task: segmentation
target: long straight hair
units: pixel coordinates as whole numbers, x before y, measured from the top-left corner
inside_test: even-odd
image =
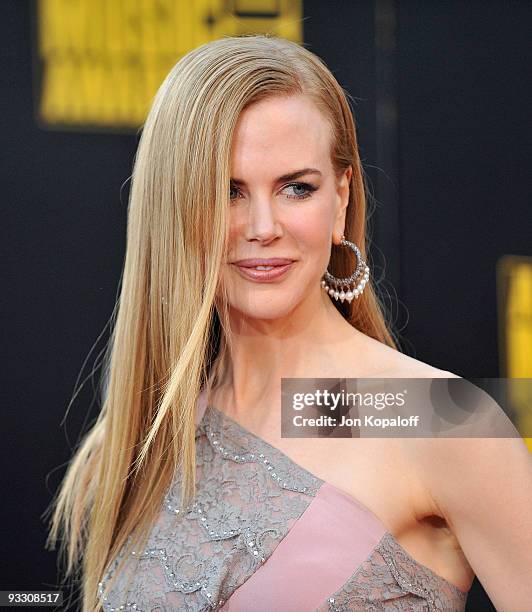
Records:
[[[65,557],[65,577],[79,571],[83,612],[101,609],[97,586],[108,566],[126,544],[143,546],[169,485],[179,469],[182,473],[182,508],[188,505],[195,495],[195,423],[197,398],[202,388],[209,390],[221,380],[231,349],[226,291],[218,279],[227,253],[231,145],[238,118],[248,105],[273,96],[304,95],[310,97],[331,125],[331,160],[337,177],[349,166],[353,167],[344,235],[357,244],[367,261],[366,213],[366,181],[359,157],[354,119],[345,93],[323,61],[301,45],[269,34],[222,38],[193,49],[175,64],[156,94],[143,128],[134,163],[127,221],[127,246],[111,335],[104,358],[101,412],[76,450],[56,497],[47,545],[54,548],[61,530],[64,534],[60,551]],[[363,333],[397,349],[396,339],[387,322],[371,281],[361,296],[350,303],[334,303],[346,320]],[[356,265],[350,249],[335,249],[328,268],[338,277],[349,276]]]

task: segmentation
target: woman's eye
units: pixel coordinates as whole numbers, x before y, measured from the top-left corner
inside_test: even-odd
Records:
[[[305,183],[293,183],[285,187],[287,188],[295,188],[295,195],[287,196],[287,197],[295,199],[303,199],[307,198],[311,196],[312,192],[316,191],[317,188],[309,184]],[[303,192],[299,191],[303,189]]]
[[[311,196],[311,194],[317,190],[317,188],[307,183],[290,183],[292,184],[286,185],[284,189],[292,188],[294,191],[293,195],[287,195],[288,198],[295,199],[305,199]],[[237,195],[232,195],[232,192],[237,192],[239,191],[237,187],[231,184],[230,189],[230,201],[236,199]]]

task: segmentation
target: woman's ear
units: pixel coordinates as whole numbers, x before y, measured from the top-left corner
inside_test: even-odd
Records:
[[[337,186],[337,205],[335,223],[335,230],[338,235],[342,237],[345,227],[345,222],[346,210],[349,203],[349,199],[350,185],[352,173],[352,167],[349,165],[339,178]]]
[[[349,201],[349,195],[351,178],[352,174],[352,168],[350,164],[344,171],[341,175],[338,181],[337,188],[337,193],[340,199],[340,207],[346,209]]]

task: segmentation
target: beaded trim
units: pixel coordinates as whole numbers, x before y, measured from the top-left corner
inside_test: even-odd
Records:
[[[419,583],[414,584],[404,576],[404,570],[397,565],[397,553],[407,560],[408,564],[412,567],[413,576],[418,577],[424,575],[429,581],[444,584],[460,599],[466,600],[468,594],[449,581],[435,573],[431,568],[422,564],[411,556],[394,537],[390,532],[387,532],[377,547],[378,551],[387,563],[398,582],[413,593],[426,598],[429,603],[435,610],[434,590],[425,588]]]
[[[286,455],[257,436],[247,430],[235,421],[214,407],[209,405],[206,409],[214,417],[204,424],[206,435],[214,450],[225,458],[238,463],[256,463],[262,466],[268,472],[271,477],[281,488],[308,495],[316,496],[318,490],[324,481],[309,472],[297,464]],[[223,434],[225,428],[229,433],[239,436],[245,436],[247,445],[252,447],[252,451],[239,453],[236,447],[229,442]],[[292,470],[297,473],[297,477],[291,477],[288,473]],[[302,486],[295,481],[301,481],[302,477],[305,484]]]
[[[399,569],[393,556],[387,547],[390,546],[389,542],[391,534],[387,533],[383,538],[379,544],[378,549],[388,566],[394,577],[402,588],[407,592],[411,592],[419,596],[424,598],[427,602],[430,611],[436,610],[434,600],[431,591],[419,585],[414,584],[406,578]]]

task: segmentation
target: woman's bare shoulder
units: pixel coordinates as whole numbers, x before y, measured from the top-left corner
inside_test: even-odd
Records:
[[[381,377],[400,378],[460,378],[458,375],[431,365],[423,361],[410,356],[381,342],[370,337],[366,336],[365,340],[369,361],[376,365],[375,370]]]
[[[397,451],[402,455],[405,465],[409,465],[409,472],[419,486],[418,490],[420,499],[418,511],[420,515],[440,515],[429,484],[433,485],[431,475],[435,463],[441,461],[442,453],[442,448],[446,443],[446,439],[437,439],[429,437],[403,437],[394,440]],[[382,355],[383,362],[387,366],[377,375],[382,378],[462,378],[457,374],[451,371],[442,369],[418,359],[409,356],[379,342],[379,346],[375,345],[374,350]]]

